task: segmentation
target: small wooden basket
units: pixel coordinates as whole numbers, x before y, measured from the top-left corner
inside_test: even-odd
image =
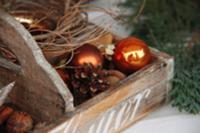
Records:
[[[0,11],[0,39],[17,57],[21,65],[14,64],[4,59],[0,58],[0,82],[6,84],[12,81],[16,81],[16,84],[7,101],[19,107],[23,110],[31,114],[36,122],[51,122],[46,125],[35,128],[32,132],[42,133],[46,132],[55,133],[69,132],[78,133],[98,133],[119,132],[148,114],[155,109],[162,105],[166,101],[168,93],[171,87],[171,83],[170,81],[173,77],[173,69],[174,61],[172,57],[155,49],[151,49],[152,54],[157,58],[152,63],[121,81],[112,88],[96,96],[80,105],[75,107],[73,102],[74,98],[66,85],[57,73],[46,60],[43,55],[41,50],[28,31],[10,15],[1,10]]]

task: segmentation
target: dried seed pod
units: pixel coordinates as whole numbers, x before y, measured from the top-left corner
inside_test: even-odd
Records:
[[[6,127],[7,132],[10,133],[22,133],[27,132],[31,130],[33,126],[33,122],[32,117],[28,114],[24,112],[14,112],[10,117],[8,120]]]
[[[11,115],[14,111],[13,108],[6,106],[2,106],[0,109],[0,125],[4,123]]]

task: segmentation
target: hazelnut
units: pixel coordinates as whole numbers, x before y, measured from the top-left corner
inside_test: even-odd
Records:
[[[114,85],[117,83],[121,80],[123,80],[126,76],[126,75],[119,71],[115,70],[107,70],[107,75],[108,73],[107,79],[112,87]]]
[[[32,117],[28,114],[24,112],[14,112],[10,117],[7,122],[6,129],[8,133],[22,133],[30,131],[33,127],[33,122]]]
[[[13,108],[6,106],[2,106],[0,109],[0,125],[4,123],[11,115],[14,111]]]

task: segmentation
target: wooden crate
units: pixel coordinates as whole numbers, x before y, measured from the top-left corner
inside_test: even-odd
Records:
[[[42,133],[46,132],[55,133],[69,132],[84,133],[84,132],[91,133],[98,133],[119,132],[145,116],[163,104],[167,99],[168,93],[171,87],[171,83],[170,81],[173,77],[173,69],[174,61],[172,57],[155,49],[151,49],[152,54],[157,58],[150,64],[121,81],[108,90],[96,96],[80,105],[75,107],[73,103],[73,97],[66,85],[62,80],[57,73],[45,59],[40,48],[26,29],[13,18],[2,10],[0,10],[0,39],[4,44],[8,46],[17,57],[21,65],[14,64],[4,59],[0,58],[0,82],[6,84],[15,80],[16,84],[7,101],[12,103],[19,107],[23,110],[31,114],[36,122],[49,122],[49,123],[39,128],[35,128],[32,132]]]

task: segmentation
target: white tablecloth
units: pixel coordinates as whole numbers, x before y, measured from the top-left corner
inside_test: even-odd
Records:
[[[169,105],[165,105],[165,106],[150,114],[149,115],[149,116],[143,119],[137,123],[133,125],[123,132],[126,133],[200,133],[200,115],[192,115],[185,113],[181,113],[175,108],[173,108]]]

